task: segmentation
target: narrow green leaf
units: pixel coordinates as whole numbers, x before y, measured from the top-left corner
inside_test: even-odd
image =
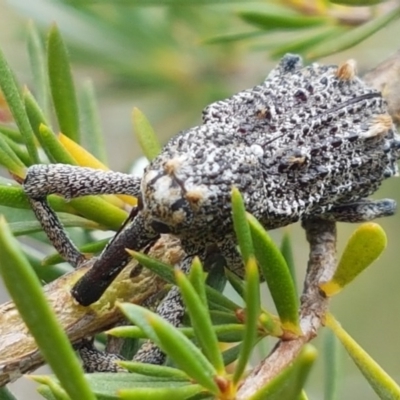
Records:
[[[326,17],[322,17],[306,16],[300,13],[296,13],[287,7],[281,7],[265,3],[261,5],[257,5],[257,9],[253,6],[251,9],[239,11],[238,14],[243,20],[259,28],[270,31],[273,30],[302,29],[318,25],[326,24],[330,20]]]
[[[171,387],[171,386],[164,388],[144,388],[126,389],[122,389],[118,391],[119,398],[127,400],[171,400],[172,397],[175,400],[183,400],[188,399],[193,396],[204,391],[201,385],[187,385],[179,387]]]
[[[86,244],[78,247],[79,251],[82,253],[90,254],[94,254],[98,253],[104,249],[104,248],[108,243],[110,239],[111,238],[106,238],[108,239],[104,239]],[[43,258],[42,263],[43,266],[47,266],[54,265],[65,261],[64,260],[59,254],[60,253],[55,253]]]
[[[6,286],[20,314],[37,343],[43,356],[50,365],[52,369],[71,398],[76,399],[95,399],[84,377],[80,364],[64,331],[58,324],[54,313],[49,306],[43,293],[38,279],[27,261],[22,254],[17,241],[12,235],[6,222],[3,218],[0,222],[0,252],[2,256],[0,260],[0,272]]]
[[[188,277],[191,285],[192,286],[203,305],[203,306],[207,306],[207,302],[205,286],[205,274],[200,260],[198,257],[194,257],[189,273]],[[176,278],[176,271],[175,276]]]
[[[29,155],[26,150],[26,148],[24,145],[22,146],[11,139],[9,137],[1,135],[3,139],[11,150],[13,154],[17,157],[19,164],[23,165],[27,167],[31,165],[32,165],[32,161]]]
[[[58,163],[68,164],[73,165],[78,165],[73,157],[64,147],[60,142],[57,136],[50,127],[42,123],[39,127],[39,140],[48,157]]]
[[[223,360],[219,350],[217,337],[213,328],[210,316],[208,311],[207,304],[205,297],[204,282],[202,283],[202,287],[198,288],[201,294],[199,295],[183,272],[179,270],[175,270],[176,281],[178,286],[188,313],[197,339],[204,353],[216,370],[218,374],[223,374],[224,368]],[[196,274],[199,276],[202,271],[200,264],[200,271]],[[194,263],[195,269],[197,268],[196,263]]]
[[[170,367],[150,364],[140,362],[130,361],[120,361],[117,363],[128,370],[128,371],[144,375],[167,378],[173,380],[188,381],[189,377],[182,371],[178,369]]]
[[[340,373],[341,368],[340,361],[340,356],[337,339],[333,333],[329,330],[325,330],[324,335],[324,358],[325,364],[324,373],[325,377],[324,384],[324,400],[335,400],[339,399],[338,394],[338,385],[339,381],[338,377]]]
[[[229,282],[233,288],[239,295],[240,297],[244,298],[244,284],[243,282],[237,275],[232,272],[228,270],[226,270],[226,275]]]
[[[148,120],[142,112],[138,109],[134,107],[132,116],[133,120],[133,125],[135,134],[143,153],[149,161],[155,158],[161,151],[161,146],[153,129]]]
[[[23,190],[21,186],[17,186],[10,182],[10,183],[0,184],[0,205],[15,208],[28,209],[32,209]],[[57,196],[51,194],[48,198],[51,207],[56,211],[62,211],[70,213],[76,213],[75,209],[71,205],[66,203],[64,200]]]
[[[246,318],[245,316],[245,332],[237,364],[232,378],[234,383],[237,384],[242,377],[250,358],[254,346],[256,342],[257,330],[257,323],[260,312],[260,283],[257,263],[254,257],[250,257],[247,262],[246,267],[245,290]]]
[[[25,87],[23,93],[23,99],[26,112],[30,122],[32,128],[36,138],[39,142],[46,155],[50,161],[54,162],[56,161],[48,150],[45,141],[44,142],[40,130],[40,126],[47,126],[48,124],[42,110],[36,100],[33,96],[29,89]]]
[[[6,386],[2,386],[4,387],[0,387],[0,400],[17,400],[17,398],[10,392]]]
[[[206,268],[208,271],[205,282],[206,282],[206,285],[216,290],[221,293],[223,292],[226,286],[227,280],[225,274],[226,260],[221,254],[212,256],[212,260],[210,263],[210,259],[206,259],[208,264]]]
[[[331,3],[344,5],[353,7],[354,6],[370,6],[378,4],[383,2],[387,0],[330,0]]]
[[[400,399],[400,388],[398,385],[358,344],[340,325],[331,314],[327,314],[325,323],[334,333],[341,342],[348,353],[380,399]]]
[[[306,57],[309,59],[318,59],[344,50],[354,46],[362,41],[393,21],[400,17],[400,7],[398,7],[393,10],[385,14],[383,14],[366,23],[347,32],[338,37],[335,37],[320,44],[308,50]]]
[[[350,28],[336,25],[326,25],[328,26],[318,27],[318,29],[313,29],[311,33],[307,31],[307,35],[304,35],[295,39],[291,36],[286,43],[279,45],[270,51],[271,56],[275,58],[279,58],[283,57],[286,53],[305,53],[309,49],[316,46],[320,43],[322,43],[332,37],[337,37],[341,34],[348,31]]]
[[[34,139],[34,135],[24,108],[20,93],[18,89],[12,72],[2,52],[0,50],[0,87],[3,93],[11,112],[23,138],[28,152],[31,158],[33,163],[40,163]]]
[[[232,211],[232,215],[234,227],[237,239],[240,249],[244,264],[246,265],[250,259],[254,254],[254,252],[251,234],[246,216],[246,212],[243,198],[237,188],[233,188],[231,193]]]
[[[356,277],[379,257],[387,245],[387,239],[385,231],[377,224],[372,222],[368,222],[363,224],[356,229],[350,238],[348,242],[335,272],[331,280],[325,283],[320,284],[320,288],[329,296],[333,296],[344,288],[348,284],[353,281]]]
[[[71,400],[70,398],[65,391],[60,385],[59,383],[54,380],[49,376],[42,375],[38,376],[39,375],[34,375],[30,377],[36,381],[36,382],[47,386],[51,392],[52,396],[57,400]]]
[[[313,346],[309,344],[306,344],[299,355],[294,362],[266,385],[257,391],[254,395],[250,396],[248,400],[280,400],[284,399],[293,400],[298,400],[302,393],[302,389],[304,385],[313,364],[317,356],[317,352]]]
[[[296,295],[296,290],[288,267],[282,254],[259,222],[251,215],[247,214],[248,219],[253,241],[255,253],[261,270],[265,278],[275,304],[277,311],[282,322],[282,327],[296,334],[301,334],[298,317],[298,299]]]
[[[173,270],[173,267],[167,264],[153,258],[149,257],[142,253],[130,250],[127,250],[130,255],[139,262],[139,263],[158,275],[168,283],[175,284],[175,278]]]
[[[0,134],[0,164],[6,168],[13,173],[22,178],[25,174],[25,165],[21,161],[15,154],[6,141],[4,137]]]
[[[79,123],[79,113],[75,91],[70,67],[68,54],[57,26],[53,25],[49,32],[47,46],[47,52],[48,72],[50,84],[50,88],[54,107],[61,132],[76,142],[80,144]]]
[[[33,81],[35,86],[35,91],[40,107],[44,110],[44,114],[48,116],[50,108],[50,100],[49,85],[46,67],[46,58],[44,46],[39,33],[36,27],[31,20],[28,25],[28,43],[27,41],[28,49],[29,59],[33,77]]]
[[[241,349],[241,344],[237,344],[237,345],[231,347],[227,350],[225,350],[222,354],[225,366],[229,365],[237,360],[238,357]]]
[[[228,343],[241,341],[243,339],[244,329],[245,331],[244,325],[236,323],[228,323],[224,324],[213,326],[213,330],[218,340],[219,341]],[[107,334],[118,337],[129,338],[142,339],[147,338],[146,333],[142,330],[136,326],[122,326],[113,328],[107,331]],[[195,333],[193,328],[189,327],[181,327],[177,329],[187,337],[191,339],[195,338]]]
[[[3,135],[7,137],[16,143],[23,144],[25,143],[23,139],[23,138],[18,130],[11,128],[7,126],[0,125],[0,131]]]
[[[260,36],[262,35],[266,35],[266,31],[253,31],[249,32],[246,32],[222,34],[213,36],[212,37],[203,39],[200,43],[203,44],[221,44],[238,41]]]
[[[213,379],[217,374],[214,368],[196,346],[176,328],[159,316],[141,307],[131,304],[121,304],[120,307],[127,318],[144,330],[151,340],[155,342],[174,362],[177,366],[198,383],[202,385],[213,393],[218,393],[218,388]]]
[[[26,235],[31,233],[44,231],[41,225],[37,219],[33,219],[31,220],[27,220],[9,223],[9,226],[12,232],[15,236]],[[59,218],[62,223],[66,228],[71,227],[79,227],[87,229],[102,229],[98,224],[94,222],[81,217],[67,214],[58,214]]]
[[[173,267],[159,261],[151,258],[141,253],[130,250],[127,250],[129,254],[141,264],[155,273],[165,280],[167,283],[175,284],[175,279],[173,271]],[[223,310],[234,311],[240,308],[239,306],[216,290],[210,287],[206,286],[206,293],[209,304],[210,302],[221,306]]]
[[[105,164],[107,164],[107,156],[104,138],[101,127],[100,118],[97,105],[94,87],[92,82],[88,80],[83,85],[80,99],[80,103],[82,131],[82,142],[84,143],[84,147],[94,156],[99,160]]]
[[[297,290],[296,277],[296,273],[295,264],[293,256],[293,252],[292,248],[291,239],[288,231],[286,230],[285,229],[282,239],[280,249],[281,252],[289,269],[290,274],[291,274],[295,289],[296,289],[296,297],[298,294]]]

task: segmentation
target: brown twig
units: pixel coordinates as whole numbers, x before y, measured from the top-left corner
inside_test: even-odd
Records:
[[[301,299],[300,322],[303,335],[295,339],[286,341],[282,340],[278,342],[267,358],[258,365],[244,381],[237,395],[237,400],[243,400],[247,399],[291,364],[298,355],[303,345],[315,337],[319,328],[321,327],[324,316],[328,306],[328,301],[319,288],[319,284],[328,280],[333,275],[336,265],[336,228],[335,223],[321,220],[311,220],[303,223],[310,246],[310,252],[307,271],[304,284],[304,289]]]
[[[140,304],[163,288],[165,284],[161,279],[146,268],[142,268],[140,273],[132,277],[131,273],[137,262],[132,262],[130,266],[124,270],[99,301],[88,307],[81,306],[70,296],[70,289],[73,285],[87,270],[89,265],[59,278],[44,288],[45,295],[56,314],[61,325],[66,332],[72,343],[76,342],[85,337],[91,336],[108,328],[113,325],[121,319],[121,313],[114,303],[119,302],[130,302]],[[32,371],[42,365],[44,361],[33,338],[20,317],[13,302],[8,302],[0,306],[0,387],[15,380],[25,373]],[[177,264],[184,254],[178,245],[178,241],[167,236],[163,236],[152,248],[150,255],[172,265]]]

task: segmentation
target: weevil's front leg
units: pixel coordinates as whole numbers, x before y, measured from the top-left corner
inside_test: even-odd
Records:
[[[359,201],[352,203],[335,206],[325,214],[321,216],[322,219],[336,222],[349,222],[353,223],[370,221],[379,218],[393,215],[396,211],[396,202],[391,199],[372,200],[364,199]]]
[[[63,258],[74,266],[80,265],[85,259],[68,237],[62,225],[54,211],[50,208],[45,198],[51,194],[58,194],[63,196],[67,199],[88,195],[105,194],[126,194],[136,196],[140,193],[140,179],[130,175],[117,172],[97,170],[90,168],[73,166],[61,164],[56,164],[42,165],[40,164],[32,166],[28,169],[26,177],[23,183],[23,187],[28,197],[34,212],[36,216],[53,245]]]

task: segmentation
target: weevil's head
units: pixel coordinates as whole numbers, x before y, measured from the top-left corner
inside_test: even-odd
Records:
[[[173,233],[179,235],[186,235],[194,230],[199,234],[206,234],[217,231],[230,221],[230,195],[232,186],[235,185],[235,170],[240,169],[243,164],[242,155],[239,149],[233,143],[222,146],[216,137],[222,137],[226,139],[230,132],[215,131],[211,126],[204,125],[190,129],[173,138],[158,157],[152,161],[146,169],[142,180],[141,189],[142,197],[140,206],[142,214],[155,230],[161,233]]]

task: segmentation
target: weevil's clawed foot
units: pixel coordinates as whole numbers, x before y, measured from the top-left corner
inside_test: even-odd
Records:
[[[93,343],[93,339],[88,339],[86,338],[73,346],[78,352],[82,361],[83,368],[86,373],[103,372],[119,372],[126,371],[124,368],[120,367],[116,364],[116,361],[124,360],[124,358],[116,354],[108,353],[100,351],[96,349]]]
[[[370,221],[382,217],[392,216],[396,211],[397,206],[396,201],[391,199],[371,200],[365,199],[357,202],[335,206],[327,213],[320,217],[323,219],[338,222],[351,222],[353,223]]]

